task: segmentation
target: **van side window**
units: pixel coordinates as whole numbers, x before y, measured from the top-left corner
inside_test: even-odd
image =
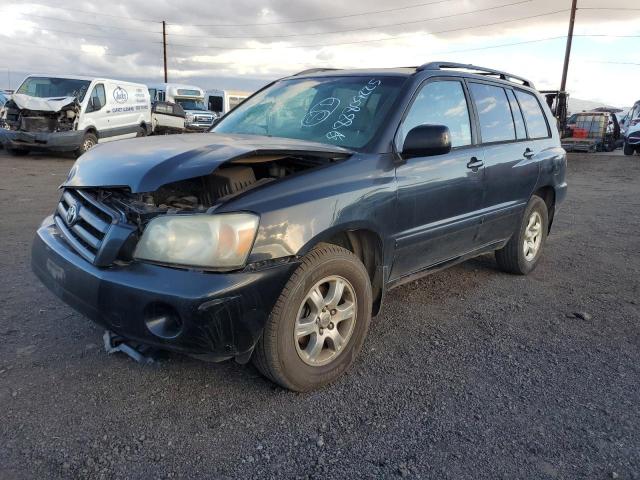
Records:
[[[545,138],[551,137],[550,136],[549,128],[542,109],[539,102],[533,94],[520,90],[516,90],[516,96],[522,109],[523,114],[525,119],[530,139]]]
[[[161,90],[158,90],[157,93],[157,100],[162,102],[165,101],[165,92]]]
[[[452,147],[466,146],[471,144],[471,131],[469,111],[467,102],[461,82],[457,81],[432,81],[423,86],[414,101],[401,127],[399,138],[401,147],[408,132],[414,127],[427,124],[447,126],[450,130]]]
[[[515,126],[516,130],[516,135],[517,139],[526,139],[527,137],[523,116],[523,115],[514,93],[512,90],[507,90],[507,94],[512,113]]]
[[[89,102],[89,106],[88,111],[97,111],[106,105],[106,98],[104,86],[103,84],[96,84],[91,94]]]
[[[481,137],[483,143],[499,142],[504,141],[511,141],[516,139],[514,121],[506,92],[503,88],[491,85],[475,83],[470,83],[470,88],[475,106],[478,113],[480,125]]]

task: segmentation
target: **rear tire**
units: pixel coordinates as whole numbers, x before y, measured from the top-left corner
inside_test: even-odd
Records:
[[[10,155],[15,156],[25,156],[30,153],[28,149],[16,148],[5,148],[5,149]]]
[[[82,155],[92,148],[98,143],[98,139],[96,135],[89,132],[84,135],[81,145],[75,152],[75,156],[78,157]]]
[[[520,226],[504,248],[495,251],[495,255],[498,266],[505,272],[522,275],[526,275],[534,270],[541,256],[546,241],[548,230],[548,211],[546,203],[540,197],[533,195],[525,210]]]
[[[285,388],[295,391],[309,391],[320,387],[338,378],[352,365],[363,345],[370,323],[372,307],[372,296],[369,276],[364,266],[354,254],[338,245],[320,244],[306,255],[285,286],[269,318],[252,357],[253,363],[264,376]],[[312,349],[315,344],[319,346],[318,350]],[[342,284],[342,290],[335,285]],[[327,300],[338,298],[332,302]]]
[[[624,156],[625,155],[630,156],[634,154],[635,148],[634,146],[630,145],[625,142],[623,149]]]
[[[136,137],[146,137],[147,135],[147,130],[145,125],[140,125]]]

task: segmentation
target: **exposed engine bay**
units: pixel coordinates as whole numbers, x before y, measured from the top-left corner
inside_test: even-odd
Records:
[[[98,200],[124,213],[128,219],[142,229],[148,221],[159,214],[191,212],[205,212],[210,208],[229,200],[243,193],[274,181],[334,162],[332,158],[309,156],[260,155],[233,160],[223,165],[209,175],[167,184],[153,192],[133,194],[123,189],[102,189],[97,191]]]
[[[45,100],[25,95],[15,94],[13,99],[8,101],[5,106],[4,126],[10,130],[30,132],[57,132],[74,130],[76,125],[80,109],[80,105],[74,97],[64,97]]]

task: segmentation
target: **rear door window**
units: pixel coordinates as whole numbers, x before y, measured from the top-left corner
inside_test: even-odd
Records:
[[[471,132],[469,111],[462,83],[458,81],[433,81],[428,83],[421,89],[413,103],[403,123],[399,138],[401,147],[407,134],[412,128],[422,125],[443,125],[448,127],[450,131],[452,147],[466,146],[471,144]]]
[[[528,92],[516,90],[516,95],[522,110],[527,127],[529,138],[533,139],[550,137],[550,133],[548,125],[540,103],[534,95]]]
[[[470,82],[470,88],[479,118],[481,138],[483,143],[488,143],[508,141],[512,141],[516,139],[514,121],[505,89],[492,85],[475,83]]]
[[[514,93],[512,90],[507,90],[507,94],[512,113],[516,131],[516,135],[517,139],[526,139],[527,137],[523,115]]]

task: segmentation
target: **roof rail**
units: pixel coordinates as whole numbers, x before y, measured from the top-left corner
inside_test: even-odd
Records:
[[[509,81],[516,80],[520,81],[525,86],[534,88],[533,84],[530,80],[505,72],[488,68],[476,66],[471,64],[465,64],[450,62],[429,62],[416,68],[417,71],[430,70],[457,69],[473,70],[483,75],[497,75],[500,79]]]
[[[307,69],[291,75],[292,76],[297,76],[314,73],[326,71],[340,70],[336,68],[310,68],[312,69]]]

